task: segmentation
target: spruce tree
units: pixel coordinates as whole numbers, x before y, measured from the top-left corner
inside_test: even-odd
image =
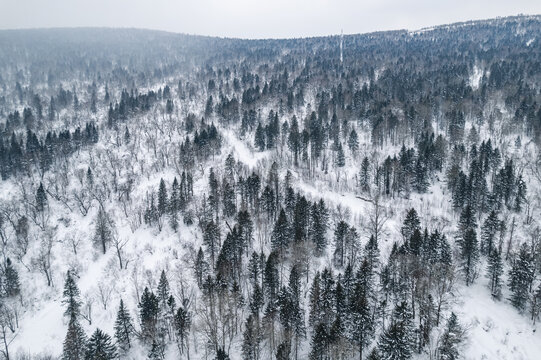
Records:
[[[260,343],[262,339],[259,326],[258,321],[251,313],[246,320],[245,329],[243,335],[242,351],[242,355],[244,360],[257,360],[259,357],[260,347]]]
[[[112,341],[111,337],[107,334],[98,329],[97,328],[88,341],[85,356],[86,360],[111,360],[116,359],[117,355],[116,351],[116,347]]]
[[[464,332],[459,323],[455,314],[451,313],[446,325],[445,330],[441,338],[440,344],[438,348],[439,357],[437,358],[440,360],[455,360],[459,359],[459,346],[464,339]]]
[[[326,325],[323,323],[319,323],[316,327],[313,334],[311,341],[311,351],[309,356],[310,360],[324,360],[328,359],[329,338],[329,334]]]
[[[159,302],[156,296],[145,286],[139,305],[140,318],[141,326],[141,333],[140,335],[144,343],[151,343],[151,340],[155,339],[157,332],[157,319],[159,311]]]
[[[81,303],[80,296],[80,292],[73,276],[70,270],[68,270],[64,286],[62,303],[67,306],[63,316],[67,316],[70,319],[78,319],[80,313]]]
[[[4,271],[3,286],[3,290],[6,297],[14,297],[20,294],[20,286],[19,277],[17,272],[13,266],[11,260],[7,257]]]
[[[494,242],[496,234],[498,231],[500,226],[500,222],[498,218],[497,214],[493,209],[485,220],[481,228],[481,253],[490,255],[494,246]]]
[[[272,232],[271,239],[272,247],[274,251],[277,251],[280,256],[283,256],[289,245],[290,235],[289,225],[287,219],[284,209],[281,209],[279,215]]]
[[[255,135],[255,145],[259,150],[260,151],[264,151],[266,147],[265,138],[265,132],[260,122],[258,124]]]
[[[40,181],[40,184],[37,190],[36,195],[36,210],[39,212],[43,212],[47,205],[47,196],[42,183]]]
[[[467,229],[461,242],[459,243],[461,250],[460,254],[461,258],[461,267],[464,273],[465,278],[467,286],[474,282],[477,270],[477,266],[479,259],[479,251],[478,247],[477,236],[475,230],[471,228]]]
[[[63,345],[63,349],[62,360],[81,360],[85,359],[86,341],[86,337],[83,330],[78,321],[76,317],[71,317],[68,325],[68,329]]]
[[[131,347],[132,343],[132,337],[135,332],[132,321],[131,317],[128,311],[125,307],[122,299],[121,299],[114,327],[115,331],[115,337],[119,352],[124,352],[128,351]]]
[[[188,337],[191,325],[191,314],[186,308],[184,303],[183,306],[179,307],[174,317],[174,325],[177,341],[179,345],[179,349],[181,356],[188,347]]]
[[[394,360],[406,360],[412,357],[415,341],[412,314],[406,302],[402,302],[396,306],[393,315],[392,323],[382,334],[378,343],[380,352],[383,359]]]
[[[511,304],[517,308],[520,312],[524,310],[529,296],[529,289],[534,278],[535,268],[530,254],[529,247],[526,243],[523,243],[520,248],[518,256],[513,262],[509,275],[508,285],[512,293],[510,298]]]
[[[501,293],[502,285],[501,276],[503,273],[503,265],[501,255],[499,251],[494,248],[490,253],[487,260],[487,276],[490,285],[491,293],[494,298],[499,300],[501,297]]]

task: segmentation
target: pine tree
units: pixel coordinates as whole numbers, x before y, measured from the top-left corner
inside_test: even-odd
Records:
[[[520,212],[522,209],[523,204],[526,200],[526,184],[523,179],[521,173],[516,181],[516,191],[515,200],[513,208],[516,212]]]
[[[329,213],[322,198],[318,203],[314,202],[311,208],[310,213],[311,220],[310,225],[310,236],[315,245],[315,252],[317,256],[321,256],[323,253],[327,245],[327,239],[326,234],[328,226],[328,219]]]
[[[534,278],[534,272],[535,270],[532,258],[530,254],[529,247],[526,243],[523,243],[520,248],[518,256],[513,262],[509,275],[508,285],[512,293],[510,300],[513,306],[515,306],[519,311],[523,311],[527,302],[529,289]]]
[[[354,293],[353,291],[349,300],[349,327],[350,331],[349,335],[352,342],[356,344],[360,355],[359,359],[363,359],[363,349],[370,344],[375,328],[374,320],[372,315],[372,311],[366,291],[365,286],[360,280],[356,282]]]
[[[265,138],[265,132],[260,122],[258,124],[255,135],[255,145],[259,150],[260,151],[264,151],[266,147]]]
[[[157,333],[157,319],[159,311],[159,303],[157,297],[145,286],[139,305],[140,318],[141,326],[141,337],[144,343],[148,343],[156,337]]]
[[[4,293],[6,297],[14,297],[20,294],[20,285],[19,278],[18,274],[16,270],[13,266],[11,261],[8,257],[6,260],[6,265],[4,270],[3,287]]]
[[[328,359],[329,335],[328,331],[324,323],[319,323],[316,327],[313,334],[311,342],[311,351],[309,356],[310,360],[324,360]]]
[[[151,346],[151,349],[148,355],[148,359],[151,360],[163,360],[163,352],[162,345],[154,339]]]
[[[380,337],[379,344],[379,350],[383,359],[394,360],[406,360],[412,357],[414,345],[414,333],[412,321],[412,315],[407,303],[403,302],[397,305],[394,311],[392,323],[383,333]]]
[[[178,213],[180,209],[180,191],[178,181],[176,176],[173,181],[171,189],[171,193],[169,201],[169,212],[170,224],[173,230],[176,232],[178,228]]]
[[[484,222],[481,228],[481,253],[490,255],[494,246],[494,242],[495,238],[497,232],[500,227],[500,222],[498,218],[497,214],[493,209],[490,213]]]
[[[68,325],[68,329],[63,345],[63,349],[62,360],[81,360],[85,359],[86,341],[86,337],[83,330],[75,317],[71,317]]]
[[[47,205],[47,196],[42,183],[40,181],[40,185],[37,190],[36,195],[36,210],[39,212],[43,212]]]
[[[406,241],[410,241],[409,240],[412,236],[415,230],[420,230],[420,220],[415,209],[411,208],[407,213],[405,218],[403,222],[403,225],[401,229],[401,233]]]
[[[255,360],[259,359],[260,345],[262,338],[259,326],[258,321],[251,313],[246,320],[245,329],[243,336],[242,353],[243,359],[248,360]]]
[[[349,135],[348,140],[348,146],[350,150],[355,155],[359,147],[358,136],[356,131],[354,130],[356,129],[352,129]]]
[[[491,293],[494,298],[499,300],[501,297],[501,291],[502,285],[501,276],[503,273],[503,265],[501,255],[498,250],[494,248],[490,253],[488,257],[487,274],[487,278],[489,278]]]
[[[191,325],[191,316],[190,312],[186,309],[186,305],[184,303],[183,306],[179,307],[174,317],[174,324],[175,332],[181,356],[184,352],[184,348],[188,349],[188,337]]]
[[[335,166],[339,168],[341,168],[345,166],[345,156],[343,148],[341,143],[339,141],[337,148],[337,153],[335,161]]]
[[[464,273],[465,278],[467,286],[471,284],[475,279],[477,270],[476,270],[479,258],[479,251],[478,247],[477,236],[475,230],[469,227],[466,231],[462,240],[459,244],[461,249],[460,255],[461,257],[461,266]]]
[[[164,181],[162,177],[160,180],[158,195],[158,206],[157,210],[160,217],[167,213],[167,208],[168,200],[166,186]]]
[[[99,329],[96,329],[95,331],[88,341],[85,356],[86,360],[111,360],[116,359],[117,355],[115,345],[114,345],[110,336]]]
[[[459,323],[455,314],[451,313],[446,325],[445,330],[441,338],[440,344],[438,348],[439,355],[438,360],[454,360],[459,359],[459,351],[458,346],[462,343],[464,336],[464,332]]]
[[[70,270],[68,270],[64,286],[63,297],[64,298],[62,301],[63,305],[66,305],[66,309],[63,316],[67,316],[70,319],[77,319],[80,314],[81,303],[80,296],[80,292]]]
[[[343,267],[344,265],[346,253],[346,236],[349,229],[349,225],[344,221],[340,221],[337,225],[334,233],[335,243],[334,262],[335,266],[339,267]]]
[[[366,193],[370,193],[370,163],[368,158],[364,157],[361,164],[361,167],[359,175],[359,185],[362,192]]]
[[[280,256],[283,256],[289,245],[290,237],[290,233],[289,226],[285,212],[283,209],[281,209],[279,215],[272,232],[271,239],[272,247],[274,251],[277,251]]]
[[[131,347],[132,343],[131,338],[135,331],[132,321],[131,317],[128,311],[125,307],[122,299],[121,299],[114,327],[115,331],[115,335],[116,343],[118,347],[120,352],[124,352],[128,351]]]

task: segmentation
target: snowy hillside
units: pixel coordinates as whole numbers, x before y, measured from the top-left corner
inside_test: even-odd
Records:
[[[541,334],[538,323],[541,307],[541,92],[540,16],[528,16],[463,23],[410,32],[401,31],[344,36],[342,51],[339,37],[280,40],[220,39],[141,30],[85,29],[0,31],[0,243],[0,352],[5,359],[532,359],[541,358]]]

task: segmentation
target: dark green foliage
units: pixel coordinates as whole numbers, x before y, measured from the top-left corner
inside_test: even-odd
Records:
[[[39,212],[43,212],[47,205],[47,196],[42,183],[40,181],[40,184],[37,190],[36,195],[36,210]]]
[[[487,262],[487,278],[489,278],[489,284],[491,291],[491,293],[494,298],[500,300],[501,296],[502,283],[501,276],[503,273],[503,265],[501,256],[500,252],[496,249],[492,249],[488,257]]]
[[[86,343],[86,337],[83,330],[75,317],[71,317],[68,325],[68,329],[63,345],[63,349],[62,360],[81,360],[85,359]]]
[[[414,347],[414,335],[412,314],[407,303],[403,302],[396,306],[391,324],[381,335],[378,344],[382,359],[397,360],[406,360],[412,358]]]
[[[63,315],[66,316],[70,319],[77,319],[80,314],[81,303],[80,296],[80,292],[71,271],[68,270],[64,286],[63,297],[62,303],[67,307]]]
[[[470,228],[465,231],[464,236],[459,243],[460,247],[461,267],[463,271],[466,283],[466,285],[473,283],[477,274],[477,267],[479,259],[479,252],[476,231]]]
[[[113,342],[110,336],[99,329],[96,329],[95,331],[88,341],[85,355],[85,359],[90,360],[111,360],[116,359],[117,355],[116,351],[116,347]]]
[[[157,325],[159,309],[159,302],[157,297],[145,286],[139,305],[139,314],[141,326],[140,336],[144,343],[150,344],[157,334]]]
[[[16,296],[20,294],[20,287],[19,276],[10,259],[7,257],[4,271],[3,286],[3,293],[8,297],[12,297]]]
[[[131,317],[128,311],[125,307],[122,299],[121,298],[114,327],[115,331],[115,337],[119,352],[124,352],[128,351],[131,347],[132,343],[132,336],[134,335],[135,331]]]
[[[459,348],[460,344],[464,341],[464,332],[459,323],[455,314],[451,313],[446,325],[445,330],[441,338],[439,347],[438,348],[439,357],[437,358],[440,360],[455,360],[459,359]]]
[[[512,305],[516,307],[519,311],[523,311],[527,303],[529,290],[534,277],[535,270],[528,245],[524,242],[520,248],[518,256],[514,260],[509,275],[508,286],[512,293],[510,300]]]

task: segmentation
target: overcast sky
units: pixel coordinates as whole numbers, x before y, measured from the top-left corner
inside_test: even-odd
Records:
[[[0,0],[0,29],[25,28],[98,26],[103,27],[131,27],[155,29],[194,34],[250,38],[270,38],[299,37],[336,34],[343,30],[345,34],[397,29],[417,29],[429,26],[473,19],[480,19],[519,14],[541,14],[541,0],[190,0]]]

